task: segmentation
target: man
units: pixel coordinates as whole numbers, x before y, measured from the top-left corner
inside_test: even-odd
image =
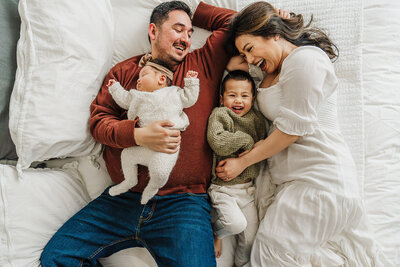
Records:
[[[148,182],[148,173],[145,167],[139,167],[139,183],[128,192],[111,198],[107,188],[101,196],[91,202],[62,226],[46,246],[41,258],[42,266],[98,266],[98,258],[105,257],[125,248],[139,246],[147,248],[153,256],[159,266],[216,266],[208,198],[206,191],[209,184],[212,162],[212,154],[206,140],[206,128],[208,117],[217,102],[219,83],[228,58],[223,45],[229,21],[234,12],[229,10],[200,3],[193,16],[193,24],[213,32],[203,47],[190,53],[191,37],[193,31],[190,10],[187,5],[179,1],[161,3],[153,11],[148,29],[152,58],[158,58],[168,63],[174,72],[173,84],[182,87],[184,76],[188,70],[197,71],[200,82],[200,94],[196,104],[185,111],[189,118],[191,125],[181,134],[178,130],[168,129],[174,125],[167,121],[158,121],[140,129],[137,120],[133,121],[126,120],[126,111],[121,109],[114,101],[108,91],[106,85],[110,79],[118,80],[125,89],[135,88],[140,70],[139,63],[143,56],[136,56],[118,64],[110,70],[98,95],[91,105],[90,129],[96,140],[105,145],[103,156],[110,176],[115,183],[120,183],[124,178],[121,169],[120,155],[123,148],[139,145],[147,147],[153,150],[168,153],[175,153],[179,144],[181,145],[179,157],[166,185],[145,205],[140,204],[141,193]]]

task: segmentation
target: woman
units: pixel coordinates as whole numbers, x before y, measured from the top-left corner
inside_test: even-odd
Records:
[[[243,10],[235,16],[230,25],[230,39],[241,56],[250,64],[257,65],[267,74],[259,87],[257,99],[259,108],[266,118],[273,122],[268,138],[257,143],[252,150],[238,158],[232,158],[221,161],[215,170],[221,179],[230,180],[238,175],[247,167],[267,158],[273,183],[277,185],[274,201],[268,209],[260,226],[252,252],[252,266],[336,266],[360,264],[359,255],[364,253],[351,243],[349,236],[358,225],[364,212],[357,182],[356,168],[349,149],[339,129],[336,107],[336,97],[335,90],[338,83],[331,60],[337,57],[336,48],[327,35],[320,30],[304,24],[302,16],[293,14],[287,18],[280,17],[274,7],[265,2],[256,2]]]

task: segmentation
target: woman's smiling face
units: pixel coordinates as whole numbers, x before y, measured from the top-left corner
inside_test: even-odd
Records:
[[[269,74],[273,73],[277,70],[280,70],[281,64],[283,60],[282,57],[282,47],[280,43],[280,36],[276,35],[272,37],[267,38],[259,36],[255,36],[250,34],[245,34],[238,36],[235,40],[235,45],[238,50],[240,54],[249,64],[258,65],[261,69]]]

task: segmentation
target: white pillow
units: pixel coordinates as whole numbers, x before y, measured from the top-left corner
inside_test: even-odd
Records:
[[[111,66],[113,35],[113,17],[112,10],[109,0],[88,0],[79,2],[66,0],[19,0],[19,11],[21,18],[21,28],[20,37],[17,48],[17,61],[18,65],[15,83],[10,104],[10,129],[12,138],[16,146],[19,159],[17,168],[21,169],[28,168],[33,161],[39,161],[59,157],[88,155],[93,149],[96,143],[88,130],[89,108],[92,101],[96,96],[106,74]]]
[[[89,195],[91,200],[97,198],[105,189],[113,184],[113,183],[108,173],[106,168],[105,163],[102,157],[88,156],[82,156],[84,157],[72,158],[58,159],[54,159],[47,161],[42,162],[45,163],[47,168],[55,169],[61,167],[67,163],[70,163],[76,161],[78,162],[78,170],[80,175],[85,183],[86,189]]]
[[[45,245],[62,224],[84,206],[88,203],[89,198],[83,182],[77,170],[77,163],[71,163],[66,165],[64,169],[55,170],[45,169],[30,169],[24,170],[24,179],[19,179],[17,172],[15,167],[8,165],[0,165],[0,235],[1,239],[0,246],[0,266],[38,266],[41,253]]]
[[[149,0],[145,1],[133,0],[111,0],[115,21],[115,26],[113,64],[115,64],[128,58],[150,52],[151,48],[148,38],[148,27],[152,10],[159,4],[166,1],[158,0]],[[194,27],[194,32],[192,38],[192,43],[191,50],[202,47],[205,42],[206,38],[210,35],[209,31],[196,27]],[[216,6],[237,10],[238,4],[237,0],[205,0],[204,2]],[[201,0],[181,0],[186,3],[187,3],[193,14]]]

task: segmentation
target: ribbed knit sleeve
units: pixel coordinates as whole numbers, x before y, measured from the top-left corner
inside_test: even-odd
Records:
[[[254,141],[252,137],[248,134],[244,132],[240,131],[235,131],[234,123],[233,119],[229,116],[227,108],[215,108],[210,116],[208,124],[207,135],[207,139],[210,146],[217,155],[222,156],[227,156],[236,152],[241,149],[246,150],[250,149],[254,145]]]

